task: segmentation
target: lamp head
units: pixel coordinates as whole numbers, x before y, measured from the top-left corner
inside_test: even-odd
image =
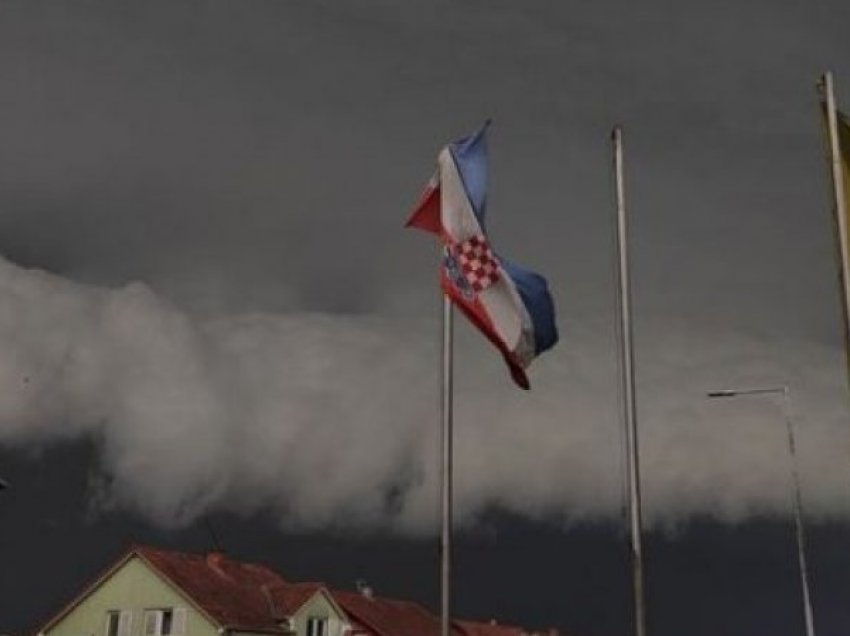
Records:
[[[730,389],[724,389],[720,390],[716,390],[707,392],[707,397],[712,398],[722,398],[733,397],[739,394],[737,391]]]

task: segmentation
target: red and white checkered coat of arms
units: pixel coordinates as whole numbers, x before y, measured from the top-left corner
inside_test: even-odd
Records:
[[[484,236],[480,235],[475,235],[466,240],[447,247],[447,253],[445,263],[447,272],[454,285],[467,296],[475,295],[486,289],[499,280],[500,276],[500,269],[499,264]]]

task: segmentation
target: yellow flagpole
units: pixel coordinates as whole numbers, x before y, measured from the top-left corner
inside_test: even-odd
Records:
[[[822,78],[821,86],[824,94],[824,102],[830,157],[831,174],[833,183],[834,207],[833,211],[837,238],[836,242],[839,260],[839,271],[840,289],[842,300],[843,332],[845,344],[845,355],[848,373],[848,382],[850,382],[850,249],[848,233],[848,222],[844,171],[838,124],[838,117],[834,89],[834,80],[831,72],[825,72]]]

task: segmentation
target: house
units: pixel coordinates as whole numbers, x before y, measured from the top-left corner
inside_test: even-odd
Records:
[[[240,562],[220,552],[193,554],[137,546],[132,548],[40,629],[39,636],[440,636],[439,619],[415,602],[378,597],[364,584],[358,592],[331,590],[321,583],[291,583],[264,565]],[[525,630],[489,622],[455,621],[452,636],[530,636]]]
[[[138,546],[130,550],[39,630],[39,636],[223,636],[281,635],[294,636],[343,636],[350,628],[346,616],[325,587],[316,583],[290,583],[266,566],[236,561],[222,553],[190,554]]]

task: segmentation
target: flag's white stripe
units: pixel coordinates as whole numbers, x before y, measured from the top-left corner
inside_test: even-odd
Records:
[[[479,299],[489,316],[494,328],[509,350],[515,352],[521,361],[526,365],[534,356],[533,324],[513,282],[502,269],[502,275],[496,283],[479,293]],[[452,240],[458,243],[466,240],[475,235],[483,235],[483,231],[474,212],[453,158],[445,147],[438,157],[441,191],[441,221],[446,232]]]
[[[447,147],[439,153],[438,161],[441,189],[441,219],[443,227],[449,236],[454,242],[459,243],[475,235],[484,235],[475,215],[452,156]]]

